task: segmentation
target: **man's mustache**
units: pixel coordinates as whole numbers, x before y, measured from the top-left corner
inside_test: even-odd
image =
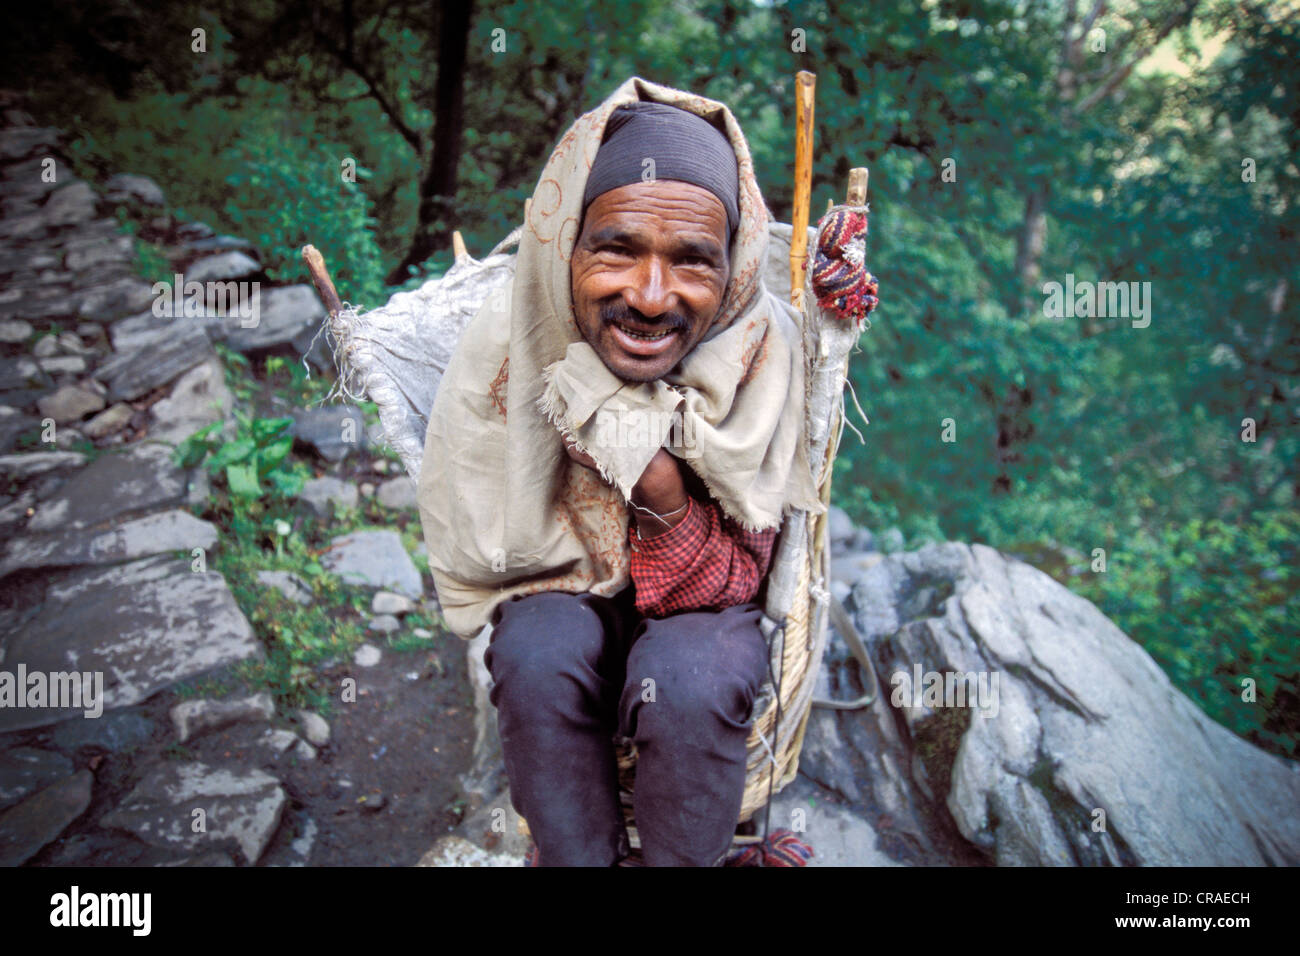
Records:
[[[654,318],[647,317],[620,300],[604,303],[600,309],[600,319],[605,326],[618,322],[636,324],[657,330],[670,329],[683,332],[688,331],[690,326],[688,318],[680,312],[666,312]]]

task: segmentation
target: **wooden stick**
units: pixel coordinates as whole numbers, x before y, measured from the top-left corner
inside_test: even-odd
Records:
[[[331,319],[335,318],[342,310],[342,304],[333,284],[322,256],[313,245],[306,245],[301,249],[301,254],[310,274],[314,286]]]
[[[804,291],[807,255],[807,231],[811,188],[815,86],[815,75],[807,71],[800,71],[796,76],[796,136],[795,189],[792,221],[793,231],[791,246],[791,302],[797,309],[804,310]]]
[[[455,261],[458,263],[463,261],[468,258],[467,247],[461,234],[458,230],[453,232],[452,237],[452,242]]]
[[[847,191],[846,204],[852,206],[862,206],[866,204],[869,176],[868,168],[858,167],[850,170]]]

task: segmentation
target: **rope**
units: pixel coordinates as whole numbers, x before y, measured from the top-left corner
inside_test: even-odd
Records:
[[[337,323],[348,330],[346,335],[334,335],[332,331],[327,341],[333,345],[331,349],[338,374],[334,383],[321,403],[322,404],[342,396],[352,403],[358,403],[366,399],[367,392],[363,383],[354,381],[360,373],[351,362],[346,360],[346,353],[351,349],[354,337],[351,333],[362,314],[357,307],[345,301],[331,324]],[[328,324],[322,323],[322,329],[326,328]]]
[[[844,379],[844,383],[847,387],[852,397],[854,405],[863,420],[865,425],[869,426],[869,420],[865,413],[861,407],[856,396],[856,391],[851,381],[851,378],[846,374]],[[865,445],[865,440],[863,436],[856,427],[847,421],[847,415],[843,413],[844,405],[844,401],[843,392],[841,392],[841,408],[846,422],[858,437],[861,443]],[[837,447],[840,442],[837,435]]]
[[[774,767],[779,767],[776,756],[771,745],[768,742],[766,738],[761,731],[755,728],[755,731],[763,744],[769,755],[769,758]]]

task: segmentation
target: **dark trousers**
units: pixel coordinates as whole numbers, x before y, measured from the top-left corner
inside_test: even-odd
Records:
[[[760,609],[752,602],[717,612],[682,612],[662,619],[640,618],[631,586],[613,598],[550,592],[515,598],[496,607],[485,662],[493,678],[490,700],[495,705],[513,806],[528,822],[543,866],[613,866],[629,852],[619,801],[614,733],[633,739],[638,751],[633,808],[646,866],[718,866],[730,847],[742,803],[752,708],[768,668],[767,643],[759,628]]]

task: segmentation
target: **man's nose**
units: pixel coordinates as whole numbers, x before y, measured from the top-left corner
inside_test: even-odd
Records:
[[[633,280],[623,292],[626,304],[648,318],[654,318],[672,310],[676,304],[676,294],[672,288],[668,270],[660,258],[656,256],[650,256],[643,259],[634,273]]]

